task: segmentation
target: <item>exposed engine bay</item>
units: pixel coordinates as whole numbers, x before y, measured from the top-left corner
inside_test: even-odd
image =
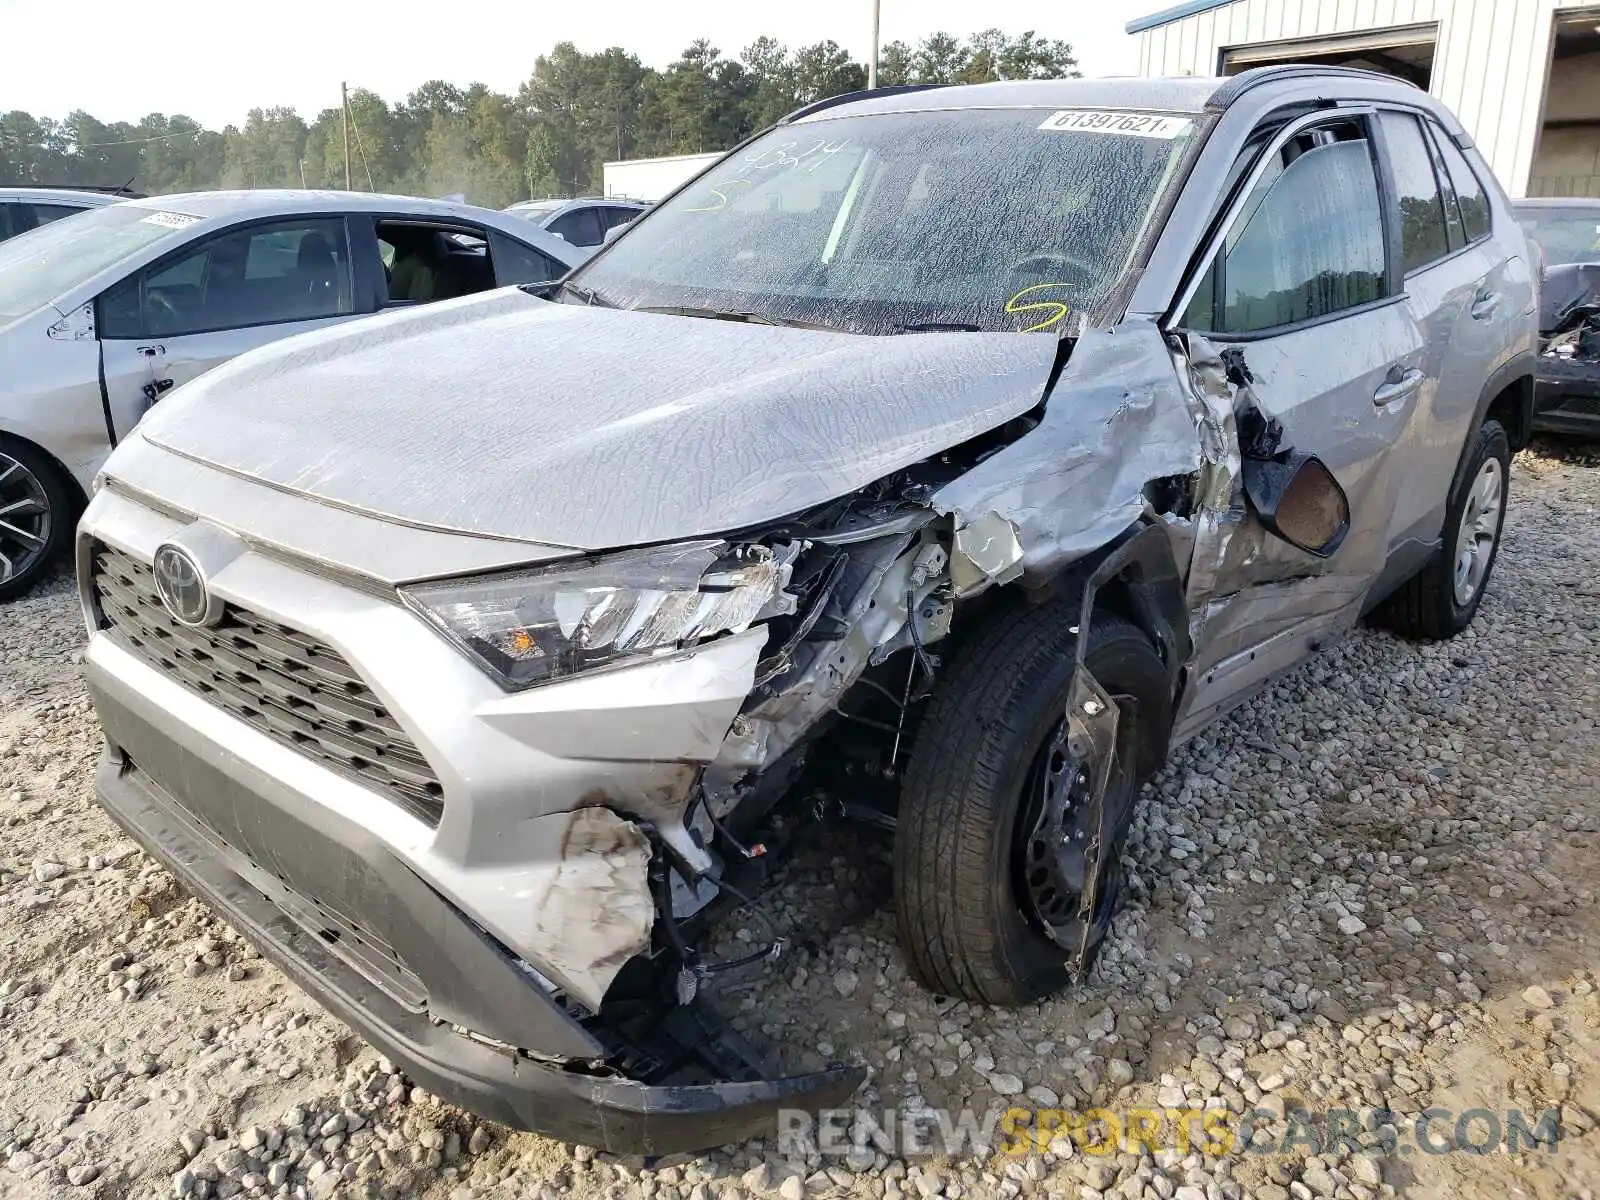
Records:
[[[1546,272],[1541,299],[1540,326],[1540,352],[1542,356],[1559,359],[1566,362],[1600,362],[1600,264],[1577,263],[1552,267]]]
[[[1022,552],[1014,527],[1001,520],[965,524],[934,509],[936,491],[1038,425],[1030,414],[847,497],[729,538],[729,557],[776,566],[776,594],[760,615],[769,632],[746,700],[729,728],[718,755],[700,774],[681,812],[638,824],[648,837],[652,854],[644,870],[656,917],[654,931],[618,970],[601,1003],[599,1016],[647,1057],[630,1059],[629,1075],[650,1082],[675,1082],[705,1072],[720,1079],[757,1078],[765,1073],[757,1054],[712,1016],[721,978],[784,954],[788,943],[762,914],[759,892],[784,847],[811,822],[851,819],[883,831],[894,829],[899,777],[923,707],[935,685],[959,600],[966,615],[985,602],[981,592],[1019,576]],[[731,908],[744,908],[764,934],[750,951],[714,960],[700,950],[716,920]]]

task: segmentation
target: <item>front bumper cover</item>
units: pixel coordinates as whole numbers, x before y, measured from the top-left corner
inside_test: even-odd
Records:
[[[144,672],[97,637],[87,664],[88,686],[109,743],[95,782],[101,805],[191,891],[222,915],[301,988],[395,1062],[424,1088],[487,1119],[620,1153],[661,1154],[708,1148],[772,1132],[780,1108],[816,1109],[841,1105],[863,1080],[864,1069],[844,1066],[791,1078],[721,1079],[701,1073],[685,1083],[645,1083],[611,1068],[617,1045],[601,1019],[573,1012],[505,948],[428,884],[361,823],[299,792],[257,760],[294,755],[220,712],[205,712],[208,721],[237,725],[232,753],[134,690],[118,671]],[[260,742],[258,755],[238,753]]]

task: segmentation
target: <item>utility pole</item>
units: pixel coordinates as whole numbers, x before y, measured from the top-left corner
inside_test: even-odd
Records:
[[[878,85],[879,44],[880,34],[880,0],[871,0],[872,8],[872,40],[868,71],[868,89],[875,89]]]
[[[341,97],[343,120],[343,142],[345,177],[345,190],[353,191],[350,152],[349,112],[347,86],[345,82],[341,82]]]

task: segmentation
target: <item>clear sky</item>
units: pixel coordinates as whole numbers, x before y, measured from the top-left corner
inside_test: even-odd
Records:
[[[213,128],[242,121],[250,107],[292,104],[308,119],[338,102],[340,80],[367,87],[393,102],[429,78],[464,85],[478,80],[510,93],[529,75],[536,56],[565,39],[588,51],[620,44],[650,65],[665,66],[695,37],[704,36],[730,56],[764,32],[794,47],[832,37],[864,62],[870,41],[870,0],[516,0],[463,0],[445,5],[388,0],[286,0],[247,4],[234,0],[166,0],[154,5],[115,0],[0,0],[0,111],[18,109],[59,119],[78,107],[105,121],[134,121],[151,112],[184,113]],[[938,29],[961,36],[989,26],[1015,34],[1028,29],[1073,43],[1085,75],[1133,73],[1135,41],[1122,30],[1127,20],[1170,5],[1164,0],[882,0],[882,40],[915,40]]]

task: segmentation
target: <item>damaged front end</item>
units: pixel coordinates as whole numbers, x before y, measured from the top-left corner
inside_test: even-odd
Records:
[[[621,1152],[665,1153],[737,1141],[769,1130],[779,1109],[841,1105],[866,1075],[853,1065],[786,1076],[729,1026],[718,1007],[807,930],[768,926],[759,898],[791,803],[893,827],[903,770],[944,667],[991,614],[1053,596],[1083,597],[1083,626],[1104,596],[1148,633],[1176,683],[1191,654],[1178,564],[1188,564],[1205,494],[1196,411],[1155,325],[1128,322],[1061,342],[1055,367],[1033,350],[1026,396],[1016,369],[984,433],[949,420],[961,440],[821,502],[791,513],[725,532],[581,555],[553,550],[514,570],[397,571],[404,605],[295,564],[143,504],[130,485],[103,488],[86,518],[81,568],[91,629],[89,683],[111,746],[98,787],[105,808],[304,987],[430,1090],[494,1119]],[[156,660],[138,622],[163,621],[157,596],[134,597],[159,546],[188,546],[235,616],[275,631],[258,678],[263,706],[279,700],[273,655],[291,646],[343,658],[437,778],[431,827],[311,761],[304,742],[273,741],[282,722],[243,723],[188,683],[193,662]],[[1081,663],[1063,733],[1073,754],[1117,741],[1116,710]],[[253,491],[211,506],[219,526],[359,519],[276,493],[269,506]],[[1087,846],[1077,932],[1056,939],[1078,975],[1088,968],[1103,853]],[[118,469],[154,490],[180,460],[148,446]],[[724,951],[717,926],[730,909],[748,909],[755,938]],[[353,547],[422,537],[399,525]],[[102,611],[113,601],[139,611],[123,626]],[[1090,774],[1091,829],[1105,783]],[[232,634],[183,631],[175,646]],[[342,693],[324,706],[336,718],[350,705]]]
[[[1600,431],[1600,264],[1580,263],[1552,267],[1546,273],[1541,290],[1540,329],[1540,354],[1537,367],[1535,427],[1553,432],[1591,436]]]
[[[727,584],[714,582],[729,564],[756,565],[773,590],[698,646],[701,651],[729,638],[764,634],[746,694],[722,727],[722,737],[669,799],[645,805],[608,795],[604,803],[649,843],[631,865],[627,886],[633,908],[648,894],[655,920],[635,953],[619,966],[592,1013],[641,1057],[611,1060],[634,1078],[654,1081],[687,1062],[737,1080],[742,1069],[772,1077],[715,1014],[719,995],[782,952],[802,930],[767,928],[758,898],[775,846],[787,828],[785,801],[814,816],[843,816],[893,830],[901,778],[926,702],[939,686],[941,662],[993,610],[1069,591],[1082,602],[1081,626],[1093,620],[1104,591],[1151,633],[1176,683],[1190,645],[1174,551],[1185,551],[1200,486],[1201,455],[1194,410],[1170,372],[1168,350],[1155,327],[1125,327],[1117,339],[1091,331],[1078,349],[1070,399],[1036,409],[838,500],[727,537],[702,551],[702,605]],[[1089,828],[1105,831],[1106,762],[1117,737],[1117,710],[1080,655],[1061,738],[1084,763]],[[1101,904],[1102,838],[1087,842],[1073,920],[1040,923],[1074,932],[1057,940],[1075,978],[1086,974],[1109,906]],[[763,934],[726,958],[710,954],[717,919],[732,906],[747,910]],[[810,1077],[811,1095],[861,1074]],[[695,654],[694,638],[662,653]]]

